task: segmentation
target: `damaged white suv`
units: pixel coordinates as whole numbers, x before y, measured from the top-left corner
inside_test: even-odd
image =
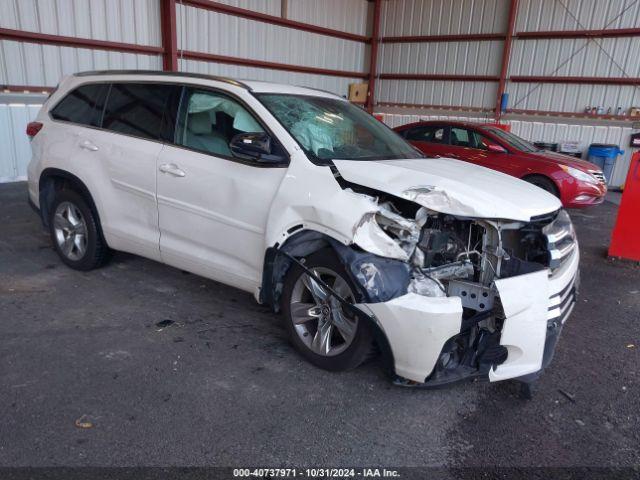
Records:
[[[254,293],[257,301],[282,311],[294,346],[314,365],[333,370],[353,368],[379,350],[384,354],[401,384],[437,385],[472,377],[531,380],[550,362],[561,328],[574,306],[579,254],[571,221],[555,197],[534,186],[501,173],[456,160],[424,157],[395,133],[356,106],[332,94],[305,88],[188,74],[125,71],[83,73],[65,78],[28,128],[34,154],[28,170],[30,200],[39,211],[63,263],[85,271],[103,265],[111,249],[134,253]]]

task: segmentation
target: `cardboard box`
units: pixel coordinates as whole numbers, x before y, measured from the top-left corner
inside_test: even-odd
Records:
[[[348,100],[355,103],[365,103],[367,99],[368,91],[368,83],[353,83],[349,84],[348,95]]]
[[[630,110],[629,116],[634,117],[640,117],[640,107],[632,107]]]

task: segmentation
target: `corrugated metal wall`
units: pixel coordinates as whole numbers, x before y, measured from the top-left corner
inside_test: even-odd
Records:
[[[445,106],[491,108],[495,102],[498,84],[485,82],[439,81],[391,80],[383,80],[378,82],[376,93],[378,102],[400,104],[404,103],[435,106]]]
[[[632,130],[630,127],[561,123],[514,120],[504,122],[510,124],[513,133],[531,142],[540,141],[559,143],[565,141],[577,141],[584,152],[591,143],[601,143],[623,145],[629,145]],[[443,120],[487,123],[487,118],[477,117],[425,114],[397,114],[381,113],[384,122],[392,128],[398,126],[423,120]],[[618,187],[624,184],[629,166],[632,152],[629,148],[624,148],[625,153],[617,159],[617,163],[610,184],[614,187]]]
[[[287,18],[324,27],[361,35],[368,35],[369,16],[370,10],[368,1],[358,0],[288,0]]]
[[[159,46],[161,41],[159,4],[157,0],[2,0],[0,27],[34,32],[138,44]]]
[[[224,76],[241,79],[255,79],[266,81],[311,87],[341,94],[346,94],[348,88],[348,84],[362,81],[361,79],[319,75],[266,69],[190,60],[179,60],[179,66],[180,70],[190,72]]]
[[[0,182],[20,180],[26,180],[26,168],[31,152],[28,138],[25,133],[27,124],[35,118],[41,105],[11,104],[0,104]]]
[[[368,67],[368,47],[363,43],[333,38],[177,4],[178,46],[184,49],[259,60],[323,68],[365,72]],[[42,33],[154,46],[161,46],[159,0],[1,0],[0,5],[0,27]],[[61,76],[83,70],[108,69],[160,69],[162,64],[160,56],[103,51],[0,40],[0,84],[35,86],[55,86]],[[287,18],[358,34],[366,34],[369,8],[366,0],[297,0],[288,2]],[[291,78],[306,85],[345,94],[347,86],[354,79],[336,79],[311,75],[274,75],[272,71],[246,68],[236,69],[213,63],[206,70],[218,74],[237,70],[243,77],[262,80]],[[277,16],[281,15],[281,2],[276,0],[226,0],[221,3]],[[185,69],[191,68],[194,62],[183,62]]]
[[[506,20],[507,0],[385,0],[381,20],[382,32],[383,36],[402,36],[448,34],[488,33],[503,31]]]
[[[180,49],[272,62],[320,68],[361,72],[366,72],[368,64],[368,48],[364,43],[341,39],[232,16],[226,14],[177,5],[179,55]],[[342,79],[338,81],[327,76],[294,74],[287,72],[275,73],[271,70],[210,63],[198,66],[201,62],[181,62],[181,69],[188,71],[205,71],[209,73],[225,75],[230,73],[247,79],[289,81],[293,80],[302,85],[326,89],[342,95],[347,94],[347,84],[355,80]],[[362,17],[363,9],[348,7],[358,5],[366,7],[366,0],[333,3],[339,7],[333,14],[358,33],[366,28],[366,16]],[[301,11],[297,5],[288,17],[298,20],[300,14],[305,22],[328,24],[326,13],[320,8],[314,8],[321,17],[315,22],[311,10]],[[268,10],[264,13],[279,15],[280,2],[269,3],[278,7],[278,12]],[[292,6],[298,2],[288,2]],[[334,22],[332,26],[341,27]]]
[[[62,76],[80,71],[114,69],[162,69],[162,59],[158,56],[93,50],[77,48],[46,45],[41,45],[3,40],[0,40],[0,84],[31,86],[55,86]]]
[[[288,0],[286,10],[286,18],[327,28],[363,35],[367,35],[367,21],[369,13],[367,0]],[[243,8],[275,16],[280,16],[282,12],[280,0],[217,0],[217,2],[236,7]]]
[[[508,0],[388,0],[383,3],[381,19],[381,36],[449,35],[479,33],[500,33],[506,29]],[[502,41],[463,41],[459,42],[417,43],[382,43],[380,47],[379,73],[408,73],[486,75],[495,75],[499,74],[502,49]],[[497,83],[482,82],[419,81],[401,80],[379,80],[377,87],[377,97],[378,102],[482,107],[491,108],[495,103]]]
[[[640,78],[640,38],[621,37],[617,38],[568,39],[513,39],[508,75],[612,77]],[[504,33],[507,27],[508,0],[385,0],[381,23],[382,36],[446,35],[451,34]],[[417,73],[479,75],[499,75],[503,41],[454,42],[382,44],[379,65],[380,73]],[[515,32],[630,28],[640,26],[640,2],[625,0],[575,0],[563,2],[556,0],[519,0]],[[587,106],[601,106],[615,114],[619,106],[625,111],[640,104],[640,88],[636,86],[596,85],[574,85],[507,82],[506,91],[510,95],[509,108],[516,109],[574,113],[583,112]],[[446,82],[395,80],[380,80],[377,85],[378,102],[493,108],[496,101],[497,83],[475,82]]]
[[[415,43],[381,44],[380,73],[422,73],[476,75],[493,75],[500,69],[501,51],[501,41],[483,41],[481,42],[429,43]],[[421,81],[407,80],[379,80],[377,94],[378,102],[480,107],[490,108],[495,102],[497,87],[497,82],[483,82]]]
[[[509,75],[519,75],[623,77],[640,77],[640,38],[620,37],[616,38],[570,39],[514,39]],[[586,0],[565,3],[552,0],[521,0],[516,25],[516,32],[629,28],[640,26],[640,3],[623,0]],[[640,88],[632,86],[600,85],[580,85],[508,83],[507,90],[511,94],[510,108],[532,110],[575,112],[583,112],[586,107],[602,106],[606,110],[610,107],[613,114],[619,106],[625,111],[634,106],[640,105]]]
[[[137,44],[157,46],[161,44],[159,4],[157,0],[1,0],[0,5],[0,27],[33,32]],[[83,70],[132,68],[137,69],[161,69],[161,60],[156,56],[100,51],[76,48],[42,45],[2,40],[0,44],[0,84],[36,86],[55,86],[61,76]]]
[[[178,19],[178,50],[182,49],[266,61],[321,68],[358,71],[365,71],[365,45],[360,42],[350,41],[236,17],[225,14],[177,5]]]
[[[271,0],[218,0],[218,3],[229,5],[234,7],[243,8],[270,15],[280,15],[281,9],[280,2],[275,2]]]
[[[550,0],[519,0],[518,15],[516,23],[516,31],[525,31],[573,30],[590,29],[619,28],[632,28],[638,26],[637,19],[640,12],[640,3],[633,0],[572,0],[568,1]]]

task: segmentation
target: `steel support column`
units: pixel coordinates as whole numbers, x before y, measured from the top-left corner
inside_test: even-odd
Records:
[[[372,114],[375,102],[375,86],[377,71],[377,66],[378,48],[380,37],[380,17],[382,0],[374,0],[374,9],[372,31],[370,53],[370,61],[368,79],[368,96],[365,105],[368,112]]]
[[[499,121],[501,116],[501,102],[502,96],[505,91],[506,80],[507,76],[511,50],[512,40],[514,33],[518,7],[518,0],[510,0],[508,22],[507,29],[504,41],[501,65],[501,70],[499,78],[499,82],[497,92],[495,111],[495,117],[496,121]]]
[[[163,56],[163,70],[168,71],[178,71],[177,42],[176,6],[176,0],[161,0],[161,30],[162,46],[164,51]]]

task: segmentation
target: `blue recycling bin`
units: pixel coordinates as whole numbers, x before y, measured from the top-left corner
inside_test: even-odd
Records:
[[[608,185],[610,181],[617,157],[625,152],[619,149],[619,145],[605,144],[591,144],[588,150],[588,160],[597,165],[602,169]]]

